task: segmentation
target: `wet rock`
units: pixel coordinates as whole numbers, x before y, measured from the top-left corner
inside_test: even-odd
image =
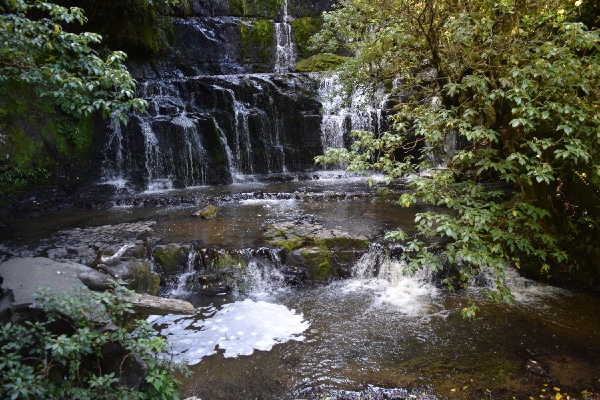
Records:
[[[305,266],[301,265],[287,265],[282,268],[281,272],[283,273],[285,283],[291,286],[298,286],[303,284],[309,280],[309,275],[308,270]]]
[[[199,217],[203,219],[207,219],[214,218],[219,210],[219,207],[213,205],[209,205],[200,210],[196,212],[191,214],[192,217]]]
[[[329,250],[316,247],[311,247],[309,248],[302,248],[291,253],[286,261],[286,265],[306,270],[308,275],[311,280],[320,281],[325,281],[331,276],[333,267],[331,253]]]
[[[165,276],[168,276],[180,274],[186,270],[188,261],[189,246],[185,246],[178,244],[169,244],[167,245],[159,245],[155,246],[153,255],[156,263],[162,270]]]
[[[14,293],[15,305],[20,304],[30,304],[34,302],[35,298],[34,293],[38,291],[40,287],[49,287],[57,292],[66,292],[70,294],[74,294],[79,290],[85,291],[90,290],[79,280],[79,274],[85,271],[90,271],[89,267],[67,260],[56,261],[48,258],[35,257],[37,258],[28,257],[26,258],[13,258],[0,265],[0,273],[4,278],[4,287],[12,289]]]
[[[151,262],[147,260],[130,260],[132,261],[122,262],[116,265],[109,266],[100,264],[98,268],[104,271],[115,279],[126,281],[128,289],[133,290],[138,293],[146,293],[154,295],[158,294],[160,279],[159,275],[153,271]]]
[[[328,249],[366,249],[369,245],[369,238],[362,235],[356,235],[333,228],[328,228],[318,223],[305,220],[291,221],[278,222],[267,227],[265,235],[270,245],[279,246],[286,250],[294,250],[306,246],[316,246]]]
[[[146,362],[141,359],[138,355],[132,353],[128,350],[119,342],[112,341],[105,344],[102,348],[102,356],[99,362],[103,371],[107,374],[113,373],[115,377],[119,378],[119,384],[123,386],[128,387],[134,390],[139,390],[144,383],[148,372],[148,366]]]
[[[90,268],[90,269],[79,272],[78,276],[81,282],[85,284],[88,288],[92,290],[101,291],[109,289],[113,287],[113,277],[110,275]]]

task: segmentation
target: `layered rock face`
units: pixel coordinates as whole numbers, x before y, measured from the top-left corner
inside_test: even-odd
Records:
[[[335,0],[206,0],[202,1],[196,0],[189,3],[187,8],[180,9],[180,15],[173,17],[174,33],[171,39],[171,45],[167,52],[149,59],[144,55],[132,54],[129,64],[132,75],[139,79],[150,78],[164,78],[190,76],[253,73],[265,73],[293,69],[297,58],[280,53],[292,51],[299,59],[309,56],[308,40],[320,28],[322,12],[330,10]]]
[[[136,190],[167,189],[201,185],[226,184],[241,180],[246,176],[297,172],[314,170],[314,157],[323,153],[324,147],[321,130],[323,105],[319,95],[320,76],[291,73],[299,56],[308,55],[307,45],[309,37],[320,27],[320,14],[331,7],[332,1],[282,0],[214,0],[189,2],[182,16],[174,17],[174,37],[167,53],[151,58],[135,54],[129,64],[131,72],[140,82],[138,95],[146,99],[150,106],[147,115],[133,115],[127,127],[113,123],[107,127],[102,153],[102,174],[105,181],[125,181]]]
[[[311,90],[316,94],[315,81],[303,75],[232,75],[173,79],[155,79],[142,82],[140,94],[148,100],[150,106],[147,115],[134,115],[127,126],[111,127],[105,151],[105,169],[110,176],[123,178],[140,188],[152,187],[161,183],[181,187],[214,184],[232,183],[240,175],[267,174],[314,169],[313,157],[322,153],[320,103]]]

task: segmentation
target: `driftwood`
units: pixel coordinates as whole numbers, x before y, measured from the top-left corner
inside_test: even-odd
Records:
[[[148,312],[152,314],[158,314],[162,315],[167,314],[194,314],[195,310],[192,304],[184,300],[164,298],[154,296],[146,294],[136,294],[130,299],[135,309],[141,312]]]

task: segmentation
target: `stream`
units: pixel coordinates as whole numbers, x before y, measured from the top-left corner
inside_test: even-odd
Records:
[[[182,379],[181,396],[208,399],[296,399],[421,398],[508,399],[560,393],[582,398],[582,391],[600,392],[600,297],[596,293],[553,288],[529,281],[510,271],[508,281],[517,301],[510,305],[490,302],[478,292],[488,286],[484,279],[469,293],[451,293],[426,270],[412,277],[402,273],[403,263],[387,258],[375,246],[351,266],[351,278],[291,287],[285,285],[274,270],[268,275],[256,265],[247,265],[250,289],[243,294],[211,296],[182,292],[170,295],[191,301],[199,312],[193,317],[153,316],[149,319],[168,341],[176,359],[190,363],[191,377]],[[412,233],[415,209],[401,208],[389,198],[372,196],[373,191],[362,178],[321,178],[313,180],[266,183],[251,182],[140,194],[135,198],[210,199],[221,207],[215,219],[201,220],[189,216],[199,208],[197,204],[139,207],[125,197],[115,200],[115,206],[108,209],[71,209],[12,216],[3,222],[0,237],[2,247],[16,249],[26,256],[44,255],[44,246],[66,231],[131,222],[153,222],[151,235],[166,243],[195,243],[233,249],[265,247],[264,226],[279,221],[309,218],[329,227],[368,237],[373,242],[380,240],[386,230],[400,227]],[[459,312],[467,303],[467,294],[476,299],[482,310],[472,320],[464,320]],[[379,256],[377,272],[372,267]]]

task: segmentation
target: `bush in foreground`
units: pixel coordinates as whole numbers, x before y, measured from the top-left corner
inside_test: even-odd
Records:
[[[36,303],[40,308],[32,309],[32,317],[23,323],[9,322],[0,327],[0,398],[21,399],[34,399],[178,399],[178,382],[174,376],[175,369],[186,369],[165,357],[165,340],[154,335],[151,327],[145,320],[133,320],[134,312],[129,299],[133,292],[117,284],[112,291],[88,293],[81,291],[72,296],[54,294],[45,288],[40,291]]]

